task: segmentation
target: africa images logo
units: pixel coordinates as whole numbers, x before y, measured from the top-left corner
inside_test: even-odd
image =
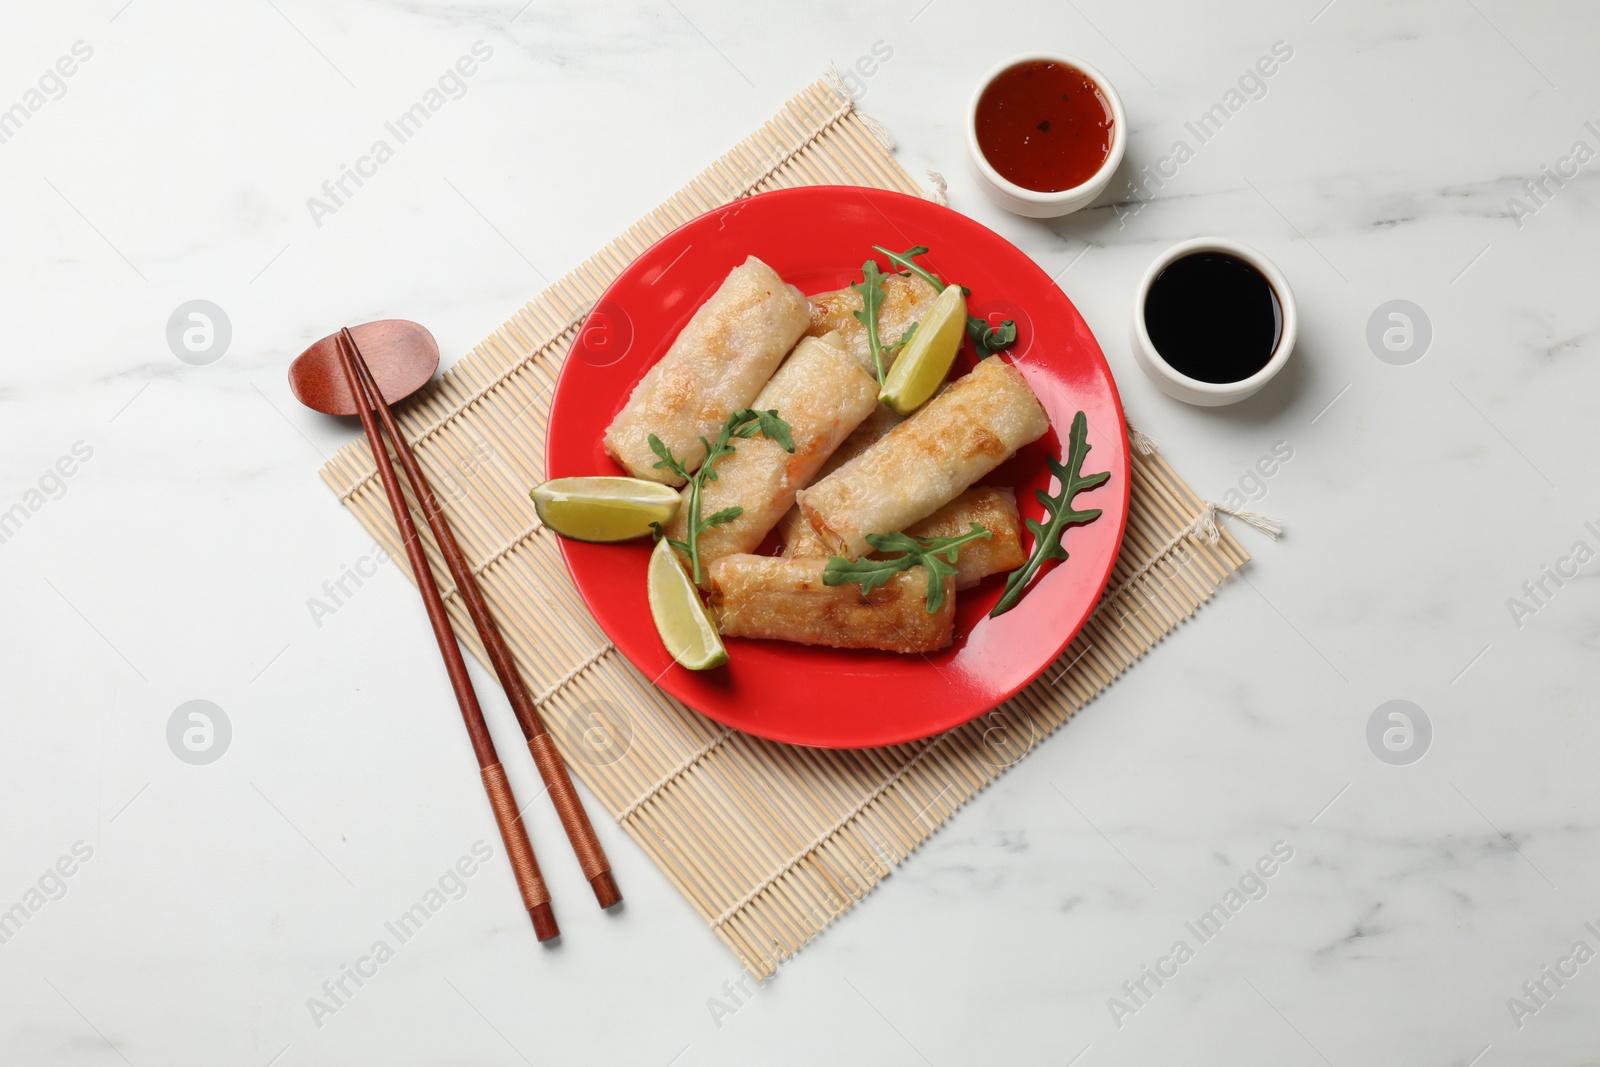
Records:
[[[1521,596],[1507,597],[1506,606],[1512,623],[1517,630],[1524,628],[1525,620],[1539,613],[1567,583],[1579,577],[1580,568],[1597,557],[1596,548],[1585,538],[1579,538],[1571,546],[1566,554],[1558,557],[1551,564],[1541,564],[1537,574],[1523,583],[1520,590]],[[1593,520],[1584,523],[1585,532],[1594,537],[1596,544],[1600,544],[1600,527]]]
[[[468,893],[471,879],[495,856],[492,846],[480,839],[471,845],[468,853],[461,856],[424,890],[410,906],[384,924],[385,935],[375,939],[368,950],[350,963],[340,963],[338,971],[323,981],[318,991],[307,998],[306,1007],[316,1028],[321,1029],[327,1019],[346,1007],[357,992],[380,973],[381,967],[395,957],[398,950],[418,935],[426,924],[450,902],[462,900]]]
[[[65,496],[69,489],[69,481],[95,454],[93,447],[82,439],[72,445],[68,453],[62,455],[41,474],[34,485],[24,491],[19,501],[6,506],[0,501],[0,544],[5,544],[15,537],[32,517],[49,503]]]
[[[1167,952],[1150,964],[1142,965],[1137,976],[1123,983],[1120,992],[1124,995],[1108,997],[1106,1004],[1116,1028],[1120,1030],[1129,1018],[1146,1007],[1157,992],[1180,974],[1182,967],[1194,958],[1199,948],[1217,937],[1227,923],[1250,903],[1264,900],[1270,891],[1269,880],[1294,858],[1295,850],[1287,841],[1279,840],[1270,845],[1270,853],[1259,857],[1216,902],[1192,921],[1185,921],[1184,927],[1195,943],[1181,937],[1175,941]]]
[[[73,843],[69,852],[62,855],[38,877],[35,884],[27,889],[16,903],[0,912],[0,945],[4,945],[13,939],[33,917],[50,903],[64,898],[69,890],[69,881],[94,855],[94,848],[82,839]]]
[[[73,43],[69,55],[62,55],[37,78],[36,86],[27,90],[18,102],[0,110],[0,144],[5,144],[18,134],[26,123],[49,103],[62,99],[68,92],[68,79],[75,75],[94,55],[94,48],[82,39]]]

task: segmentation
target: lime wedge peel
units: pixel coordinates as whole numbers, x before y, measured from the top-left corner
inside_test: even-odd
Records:
[[[562,478],[546,481],[529,491],[540,520],[557,533],[576,540],[607,543],[642,537],[652,533],[651,523],[666,523],[677,510],[681,498],[678,490],[647,480],[616,476]]]
[[[705,670],[726,664],[728,656],[715,624],[702,602],[698,591],[683,568],[676,550],[666,540],[656,543],[648,565],[648,598],[653,618],[663,643],[676,662],[690,670]]]
[[[879,400],[900,415],[909,415],[934,395],[948,375],[963,340],[967,315],[965,300],[960,286],[950,285],[941,292],[918,325],[915,333],[893,365],[880,392]]]

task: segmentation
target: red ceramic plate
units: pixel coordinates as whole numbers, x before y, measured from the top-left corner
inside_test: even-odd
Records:
[[[549,419],[547,477],[621,473],[602,448],[602,433],[637,383],[733,267],[753,253],[808,295],[855,283],[873,244],[898,250],[921,244],[933,250],[922,261],[939,276],[968,286],[973,314],[1018,322],[1019,342],[1003,356],[1020,370],[1048,412],[1054,429],[983,480],[987,484],[1015,486],[1024,519],[1045,516],[1034,490],[1054,488],[1045,458],[1064,458],[1064,434],[1077,410],[1086,411],[1091,449],[1083,471],[1110,471],[1109,482],[1078,497],[1078,506],[1104,509],[1100,519],[1067,532],[1068,561],[1051,566],[1011,612],[988,619],[1004,580],[999,575],[959,595],[954,645],[929,656],[815,648],[782,642],[729,639],[727,666],[696,673],[675,665],[657,636],[645,595],[649,541],[600,546],[565,540],[560,545],[577,588],[602,628],[645,677],[689,706],[729,726],[776,741],[827,747],[867,747],[906,742],[944,732],[996,707],[1039,675],[1076,635],[1103,591],[1119,548],[1129,507],[1129,465],[1125,420],[1111,373],[1089,328],[1065,295],[1029,257],[990,230],[952,210],[903,194],[850,187],[806,187],[758,195],[698,217],[658,241],[620,275],[585,322],[557,383]],[[969,345],[953,373],[965,373],[974,360]]]

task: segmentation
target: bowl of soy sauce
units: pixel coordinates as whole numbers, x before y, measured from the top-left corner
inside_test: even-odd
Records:
[[[1202,406],[1219,406],[1236,402],[1258,392],[1287,362],[1297,336],[1297,311],[1286,278],[1264,255],[1246,245],[1223,238],[1205,237],[1179,243],[1157,259],[1145,273],[1136,295],[1131,346],[1141,367],[1163,391],[1179,400]]]

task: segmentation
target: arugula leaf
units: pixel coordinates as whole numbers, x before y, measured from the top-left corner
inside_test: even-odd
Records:
[[[896,354],[910,342],[916,332],[920,322],[912,322],[904,331],[898,341],[884,346],[884,352],[891,354]]]
[[[957,573],[955,565],[961,545],[980,539],[992,539],[992,533],[979,523],[973,522],[967,533],[949,537],[921,539],[902,533],[867,535],[866,540],[878,552],[898,551],[905,554],[888,559],[861,559],[852,561],[838,556],[829,558],[823,573],[824,584],[830,586],[852,583],[859,584],[865,596],[897,574],[920,564],[929,571],[926,598],[927,610],[930,614],[938,611],[944,600],[944,579]]]
[[[967,314],[966,334],[973,342],[980,359],[1006,349],[1016,342],[1017,330],[1014,320],[1005,320],[993,328],[983,319]],[[921,278],[937,289],[943,290],[947,284],[937,276],[915,261],[915,257],[927,254],[929,250],[927,246],[918,245],[899,253],[874,245],[873,250],[885,256],[898,267]],[[964,295],[970,296],[970,290],[962,286]]]
[[[878,334],[878,322],[884,297],[882,274],[875,259],[867,259],[863,265],[863,281],[849,287],[861,295],[863,306],[852,315],[867,328],[869,347],[874,362],[878,384],[882,389],[886,376],[884,357],[885,351]]]
[[[918,245],[898,254],[880,246],[873,245],[873,250],[884,255],[899,268],[920,277],[936,289],[942,291],[947,284],[937,276],[915,261],[915,257],[927,254],[930,248]],[[970,291],[963,287],[963,295],[970,295]]]
[[[702,518],[702,494],[705,483],[718,480],[714,465],[719,458],[735,451],[731,441],[751,438],[759,434],[775,441],[787,452],[795,452],[789,425],[779,417],[776,409],[760,410],[746,408],[731,413],[713,444],[702,436],[700,440],[705,449],[705,458],[695,472],[690,473],[654,433],[648,436],[649,447],[660,459],[653,467],[670,471],[689,482],[689,494],[685,540],[666,538],[663,524],[652,523],[656,540],[665,539],[689,559],[693,583],[700,585],[702,572],[698,549],[698,537],[707,530],[733,521],[743,513],[743,507],[728,507]]]
[[[1015,343],[1017,338],[1017,329],[1014,320],[1005,320],[995,327],[990,327],[986,321],[969,315],[966,327],[967,336],[973,341],[980,359],[1001,351]]]
[[[1072,506],[1073,498],[1079,493],[1102,485],[1110,478],[1109,471],[1083,476],[1080,470],[1091,446],[1087,443],[1087,423],[1085,413],[1080,410],[1074,417],[1070,428],[1068,461],[1065,465],[1053,458],[1047,460],[1051,472],[1060,483],[1060,490],[1054,497],[1042,490],[1036,490],[1037,499],[1046,507],[1047,522],[1030,519],[1025,521],[1035,539],[1029,558],[1022,567],[1008,575],[1004,592],[990,614],[992,618],[1015,606],[1046,560],[1067,560],[1068,554],[1061,543],[1068,526],[1087,524],[1100,517],[1103,511],[1099,508],[1079,510]]]
[[[729,420],[731,422],[740,415],[745,415],[745,419],[739,422],[731,435],[741,439],[747,439],[759,434],[775,441],[788,452],[792,453],[795,449],[789,424],[779,417],[776,409],[759,410],[751,409],[744,409]],[[724,450],[731,451],[731,447]]]
[[[658,436],[652,433],[648,437],[648,444],[652,451],[659,457],[660,461],[654,464],[654,468],[664,468],[687,481],[691,476],[674,457]],[[700,441],[705,442],[703,436]]]

